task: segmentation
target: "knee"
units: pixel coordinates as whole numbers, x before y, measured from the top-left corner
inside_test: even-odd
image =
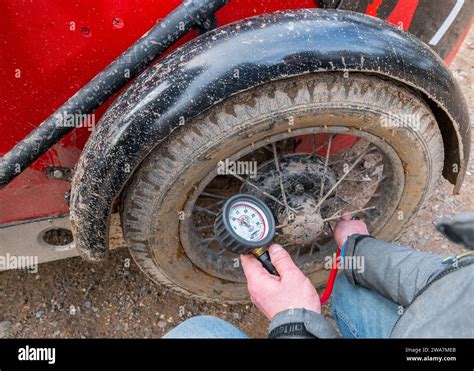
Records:
[[[164,336],[164,338],[246,338],[246,335],[238,329],[229,323],[217,317],[206,315],[201,315],[190,318],[173,329]]]
[[[225,321],[217,317],[209,315],[200,315],[189,318],[180,324],[181,325],[185,325],[183,324],[195,326],[202,325],[208,326],[214,324],[220,324],[225,322]]]
[[[210,332],[215,328],[221,326],[223,321],[216,317],[211,316],[207,315],[200,315],[188,319],[176,326],[163,336],[163,338],[190,338],[209,337]]]
[[[338,294],[342,293],[348,289],[350,289],[351,284],[350,284],[345,275],[342,271],[337,276],[334,285],[333,291],[335,295]]]

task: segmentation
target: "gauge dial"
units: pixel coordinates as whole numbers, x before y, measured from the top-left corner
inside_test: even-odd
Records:
[[[215,237],[223,247],[232,252],[242,254],[248,253],[254,249],[268,245],[273,239],[275,235],[275,220],[271,210],[263,201],[253,195],[243,194],[239,194],[228,199],[216,217],[214,227]]]
[[[263,211],[260,207],[253,203],[245,201],[237,201],[229,208],[229,223],[231,227],[238,236],[247,241],[262,241],[268,234],[268,220]]]

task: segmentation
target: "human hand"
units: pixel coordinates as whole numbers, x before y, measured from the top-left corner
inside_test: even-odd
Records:
[[[338,248],[342,248],[343,245],[346,241],[348,237],[354,234],[368,235],[369,233],[366,225],[364,221],[360,220],[352,220],[350,214],[345,213],[337,223],[334,230],[334,238],[337,244]]]
[[[242,266],[248,283],[248,288],[252,301],[265,315],[270,320],[279,312],[293,308],[304,308],[320,314],[321,308],[320,299],[312,283],[294,263],[287,251],[283,249],[280,245],[274,244],[269,249],[270,256],[272,263],[278,272],[280,276],[275,276],[269,273],[262,265],[257,258],[250,254],[245,255],[241,255]]]

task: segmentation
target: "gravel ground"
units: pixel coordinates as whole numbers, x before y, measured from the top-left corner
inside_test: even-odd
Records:
[[[111,252],[108,262],[100,265],[93,265],[76,258],[41,265],[37,274],[13,271],[0,273],[0,337],[73,338],[105,337],[110,338],[152,338],[159,337],[188,317],[201,314],[215,315],[231,322],[253,337],[262,337],[266,335],[267,320],[251,305],[233,305],[197,303],[166,291],[149,281],[131,259],[127,249],[119,248]],[[442,254],[458,253],[459,248],[445,240],[433,228],[432,221],[441,216],[454,214],[464,211],[472,211],[474,204],[474,163],[472,161],[460,196],[452,196],[452,185],[443,181],[419,215],[399,239],[398,243]],[[473,118],[474,102],[474,30],[469,35],[451,68],[464,90]],[[112,246],[124,247],[119,228],[115,226],[112,236]],[[328,314],[328,305],[324,305],[324,313]]]

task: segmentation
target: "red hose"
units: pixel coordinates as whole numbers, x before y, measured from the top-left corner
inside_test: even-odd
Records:
[[[323,293],[320,298],[320,300],[321,304],[325,303],[330,296],[332,292],[338,268],[338,262],[341,250],[338,248],[336,252],[336,257],[332,265],[327,284]]]

